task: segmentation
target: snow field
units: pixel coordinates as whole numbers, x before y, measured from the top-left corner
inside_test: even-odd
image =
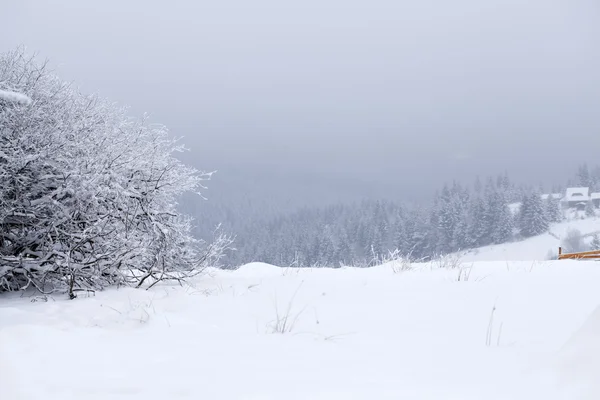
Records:
[[[70,302],[61,298],[32,302],[30,297],[3,296],[0,301],[0,384],[10,399],[301,399],[517,399],[522,398],[571,399],[600,394],[600,383],[595,382],[600,370],[600,349],[589,345],[600,338],[600,314],[583,326],[600,302],[600,268],[593,262],[564,261],[540,263],[518,262],[465,264],[462,270],[436,270],[429,264],[415,265],[412,271],[396,273],[390,265],[367,269],[282,269],[262,264],[252,264],[235,271],[212,271],[189,287],[159,286],[150,291],[115,289]]]

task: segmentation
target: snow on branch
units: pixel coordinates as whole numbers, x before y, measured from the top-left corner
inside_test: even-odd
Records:
[[[21,93],[15,92],[10,91],[0,90],[0,99],[8,102],[22,104],[27,105],[31,104],[32,101],[30,97]]]

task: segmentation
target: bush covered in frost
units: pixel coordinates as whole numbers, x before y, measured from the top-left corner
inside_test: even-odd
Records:
[[[171,279],[180,280],[198,272],[205,266],[218,261],[224,250],[231,243],[228,237],[219,236],[210,244],[197,241],[190,233],[191,221],[177,212],[177,198],[186,191],[198,192],[210,174],[200,172],[181,163],[174,155],[184,149],[163,126],[150,124],[146,118],[136,119],[129,117],[126,109],[94,96],[84,95],[48,71],[46,65],[26,56],[23,49],[0,55],[0,91],[14,95],[0,97],[0,292],[36,288],[43,293],[66,292],[73,298],[79,290],[98,290],[108,285],[123,284],[148,287],[157,281]]]

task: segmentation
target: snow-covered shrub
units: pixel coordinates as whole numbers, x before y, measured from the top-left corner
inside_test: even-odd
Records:
[[[562,248],[565,253],[569,253],[586,251],[587,247],[583,236],[579,230],[575,229],[570,229],[567,233],[565,237],[561,240],[561,244]]]
[[[14,102],[0,97],[0,291],[22,290],[33,286],[42,292],[67,291],[73,298],[78,290],[98,289],[115,284],[144,285],[167,279],[184,279],[220,257],[231,240],[221,235],[210,246],[198,241],[190,235],[191,221],[177,212],[177,198],[186,191],[198,192],[211,174],[200,172],[181,163],[174,155],[185,148],[169,135],[165,127],[148,123],[147,119],[129,118],[126,109],[94,96],[84,95],[49,72],[45,65],[26,57],[23,49],[0,55],[0,90],[25,95],[31,102]]]

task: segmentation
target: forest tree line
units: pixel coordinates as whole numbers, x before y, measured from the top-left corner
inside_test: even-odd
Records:
[[[313,266],[368,265],[371,261],[396,250],[414,260],[424,260],[456,251],[471,249],[493,244],[500,244],[548,232],[550,224],[559,222],[564,218],[559,199],[549,196],[542,198],[543,188],[515,184],[505,174],[483,180],[478,179],[471,185],[463,185],[457,182],[445,186],[438,191],[430,203],[417,205],[385,200],[367,200],[350,204],[337,204],[325,207],[311,207],[273,217],[262,221],[236,225],[234,231],[228,221],[235,220],[235,213],[229,209],[223,228],[236,234],[235,250],[228,255],[226,262],[233,266],[253,261],[260,261],[282,266]],[[591,169],[582,164],[573,178],[567,182],[569,186],[589,186],[592,190],[600,181],[600,168]],[[553,187],[545,192],[563,193],[566,187]],[[585,213],[592,214],[594,210],[588,209]]]

